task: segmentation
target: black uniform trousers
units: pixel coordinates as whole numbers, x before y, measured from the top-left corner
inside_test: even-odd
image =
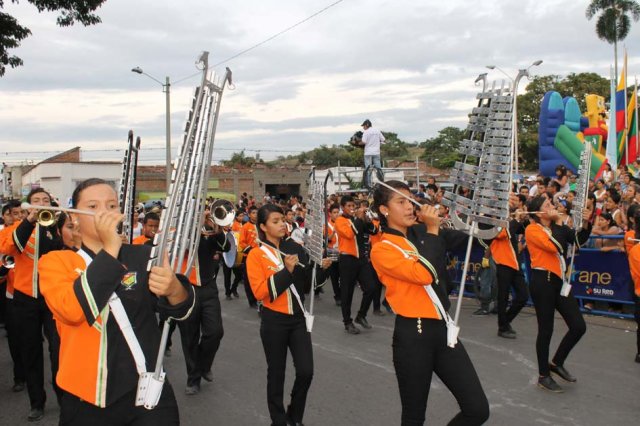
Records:
[[[176,426],[180,425],[178,406],[170,383],[165,381],[158,404],[154,409],[149,410],[141,406],[135,406],[136,390],[133,390],[105,408],[98,407],[81,399],[70,393],[64,391],[61,401],[61,408],[59,426]]]
[[[359,282],[363,290],[363,296],[357,317],[365,318],[373,298],[374,288],[374,279],[372,276],[372,269],[367,259],[357,258],[353,256],[344,254],[340,254],[339,259],[341,306],[345,326],[353,322],[351,315],[351,306],[356,282]]]
[[[5,324],[9,349],[13,364],[13,376],[14,384],[22,383],[26,383],[26,377],[20,350],[20,339],[19,324],[15,319],[13,300],[8,298],[6,301],[6,320]]]
[[[399,388],[402,407],[401,426],[424,425],[425,415],[433,372],[437,375],[457,400],[461,410],[448,424],[453,425],[481,425],[489,418],[489,404],[473,365],[460,340],[454,348],[447,347],[447,329],[444,321],[433,319],[421,319],[422,333],[418,332],[417,319],[396,315],[393,339],[393,361]]]
[[[635,300],[635,307],[634,314],[637,325],[637,354],[640,354],[640,297],[636,296],[634,296]]]
[[[202,375],[210,371],[216,354],[224,334],[222,322],[221,309],[216,282],[212,281],[207,286],[194,286],[196,301],[191,315],[185,320],[178,322],[187,371],[187,386],[199,386]]]
[[[243,271],[241,266],[233,268],[229,268],[223,261],[222,264],[224,280],[225,295],[228,296],[237,292],[238,285],[241,280],[243,275]],[[233,271],[234,279],[232,284],[231,277]]]
[[[257,306],[257,300],[251,288],[248,277],[246,263],[246,256],[242,263],[242,271],[244,284],[245,292],[249,305],[253,307]]]
[[[547,271],[534,269],[531,274],[530,290],[537,317],[538,327],[538,333],[536,341],[536,349],[540,376],[546,376],[550,375],[549,364],[549,349],[554,327],[554,314],[556,310],[560,313],[568,327],[568,331],[563,338],[552,360],[555,365],[562,366],[570,352],[586,331],[586,325],[576,300],[572,293],[567,297],[559,296],[562,285],[562,280],[554,274]]]
[[[341,300],[340,277],[339,262],[335,260],[331,265],[328,270],[331,280],[334,296],[335,301]]]
[[[36,299],[16,290],[12,304],[12,312],[16,325],[15,329],[19,340],[20,355],[25,373],[25,377],[30,401],[31,408],[44,408],[46,400],[46,393],[44,387],[44,372],[43,333],[47,340],[51,365],[51,372],[53,380],[53,387],[60,404],[61,391],[55,382],[55,378],[58,370],[60,341],[52,314],[48,308],[42,296]]]
[[[500,331],[505,331],[509,329],[509,325],[525,305],[528,299],[528,293],[523,274],[520,270],[516,270],[508,266],[497,264],[497,274],[498,294],[497,299],[498,321],[498,326]],[[507,306],[511,288],[515,293],[508,311]]]
[[[287,419],[301,423],[304,413],[307,395],[313,376],[313,358],[311,336],[307,331],[304,318],[301,314],[293,315],[283,314],[264,307],[261,319],[260,334],[267,362],[267,402],[273,426],[287,426]],[[295,370],[295,378],[291,394],[291,401],[285,413],[283,399],[287,352],[291,352]]]
[[[373,308],[374,311],[381,311],[381,306],[382,290],[383,286],[371,262],[369,262],[369,266],[371,270],[371,275],[373,279],[373,284],[374,286],[372,298]]]

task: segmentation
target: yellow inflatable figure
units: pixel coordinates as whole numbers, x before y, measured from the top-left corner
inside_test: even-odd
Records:
[[[585,137],[592,136],[599,136],[597,146],[594,147],[598,153],[603,150],[603,142],[606,141],[608,135],[607,116],[605,104],[605,98],[601,96],[593,94],[585,95],[585,99],[587,108],[584,115],[588,118],[589,123],[589,127],[583,131]]]

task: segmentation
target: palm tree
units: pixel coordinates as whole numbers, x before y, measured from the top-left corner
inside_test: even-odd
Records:
[[[617,61],[618,57],[617,50],[617,42],[625,39],[630,30],[631,22],[629,15],[637,22],[640,18],[640,5],[637,1],[629,0],[592,0],[586,10],[586,16],[589,21],[598,13],[601,12],[596,23],[596,33],[600,39],[614,45],[615,65],[615,77],[618,78],[618,70]]]

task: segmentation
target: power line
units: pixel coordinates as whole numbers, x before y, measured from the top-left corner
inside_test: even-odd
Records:
[[[294,24],[258,43],[231,56],[226,59],[215,64],[211,66],[213,68],[223,64],[232,60],[267,43],[272,40],[304,23],[323,13],[329,9],[335,6],[344,1],[345,0],[338,0],[333,3],[323,8],[302,20]],[[199,75],[201,75],[201,71],[193,74],[176,81],[172,84],[176,84]]]

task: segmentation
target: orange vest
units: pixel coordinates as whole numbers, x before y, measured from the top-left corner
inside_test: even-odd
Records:
[[[562,279],[566,269],[565,263],[561,253],[561,246],[552,236],[550,231],[544,228],[541,224],[536,223],[532,223],[525,229],[525,238],[531,260],[531,268],[545,270],[550,272]]]
[[[151,240],[148,238],[143,234],[142,234],[132,240],[132,244],[135,245],[144,245],[147,241]]]
[[[632,279],[634,283],[634,288],[636,296],[640,297],[640,244],[635,244],[628,253],[628,258],[631,275]]]
[[[275,293],[275,285],[273,276],[282,270],[284,263],[282,256],[271,247],[265,244],[264,247],[271,251],[281,264],[280,266],[273,262],[267,254],[263,252],[262,248],[251,250],[247,257],[246,268],[247,266],[247,275],[251,288],[256,299],[263,301],[263,306],[274,311],[291,315],[293,314],[293,304],[298,302],[288,289],[281,293],[272,301],[272,298]]]
[[[339,252],[342,254],[347,254],[359,258],[359,251],[356,239],[356,232],[352,221],[343,216],[339,216],[335,222],[335,228],[338,235]]]
[[[371,261],[380,280],[386,286],[386,299],[397,314],[411,318],[422,318],[441,319],[439,312],[423,287],[432,283],[436,274],[431,264],[419,255],[415,247],[409,240],[403,237],[383,232],[380,242],[371,249]]]
[[[508,229],[504,227],[491,243],[490,248],[492,257],[496,264],[507,266],[518,271],[519,267],[516,254],[511,243],[510,236]]]
[[[327,223],[328,225],[329,234],[330,236],[328,240],[328,247],[333,249],[338,248],[338,237],[337,233],[335,229],[335,222],[334,222],[329,219]]]
[[[635,237],[635,231],[631,230],[632,231],[627,231],[624,235],[624,244],[625,250],[628,254],[631,251],[632,247],[636,245],[638,243],[635,241],[631,241],[636,238]]]
[[[254,248],[258,247],[258,243],[255,241],[258,237],[256,225],[249,221],[245,223],[242,227],[240,233],[239,248],[242,252],[249,247]]]
[[[372,249],[375,244],[376,244],[382,241],[382,232],[380,226],[380,221],[377,219],[372,219],[372,223],[374,224],[374,228],[376,231],[375,235],[374,233],[370,234],[369,239],[370,245]]]
[[[3,229],[0,235],[0,253],[6,254],[14,256],[15,264],[14,270],[16,271],[14,283],[14,289],[33,298],[37,298],[39,293],[38,286],[38,277],[37,268],[39,255],[36,242],[40,237],[41,228],[37,223],[25,247],[19,247],[15,231],[22,221],[16,221],[12,226]]]

